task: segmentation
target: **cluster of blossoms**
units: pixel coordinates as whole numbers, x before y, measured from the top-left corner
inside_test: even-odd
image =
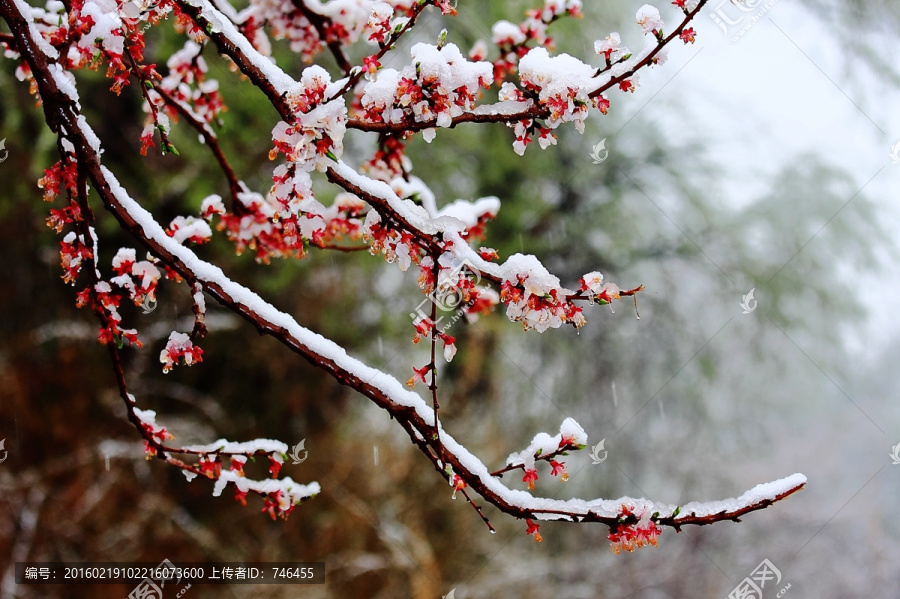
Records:
[[[50,216],[47,220],[48,227],[60,233],[66,225],[83,221],[81,210],[76,200],[77,192],[77,164],[72,156],[55,163],[50,169],[45,169],[44,176],[39,180],[38,185],[44,192],[44,200],[52,203],[63,191],[67,198],[67,205],[61,209],[50,208]]]
[[[157,455],[157,451],[153,444],[151,444],[150,439],[159,444],[162,444],[168,440],[174,439],[174,436],[169,433],[166,428],[159,426],[156,422],[156,412],[151,410],[142,410],[132,405],[131,408],[138,419],[144,435],[149,439],[144,441],[145,454],[145,458],[148,459]],[[129,395],[129,399],[134,403],[134,397]]]
[[[321,490],[317,482],[306,485],[298,484],[288,477],[277,479],[285,458],[286,446],[280,442],[264,439],[258,439],[242,443],[232,443],[221,440],[207,446],[184,448],[193,451],[214,451],[218,462],[220,455],[228,455],[230,460],[230,470],[223,470],[218,465],[213,467],[211,478],[216,479],[212,496],[220,496],[228,484],[234,485],[234,499],[245,506],[248,493],[253,492],[263,497],[263,506],[260,513],[266,513],[274,520],[279,517],[286,519],[293,511],[296,505],[318,494]],[[249,458],[262,454],[268,456],[270,480],[253,480],[246,477],[244,468]]]
[[[351,240],[357,240],[362,238],[363,217],[368,206],[355,195],[341,192],[337,194],[332,205],[323,213],[323,218],[326,224],[323,233],[323,240],[330,243],[342,242],[345,238]]]
[[[150,305],[156,302],[155,294],[161,273],[152,260],[137,261],[135,250],[130,248],[120,248],[112,260],[112,267],[117,276],[110,280],[119,287],[128,291],[130,299],[137,305]]]
[[[99,281],[92,287],[86,287],[76,295],[76,306],[81,307],[88,305],[101,316],[102,323],[98,336],[99,341],[103,344],[116,344],[120,346],[126,342],[136,347],[141,347],[142,343],[138,339],[136,329],[120,329],[122,318],[117,309],[120,304],[121,297],[107,281]]]
[[[546,125],[552,130],[565,122],[573,122],[579,133],[584,133],[584,121],[587,116],[589,107],[600,108],[600,104],[589,95],[595,85],[591,80],[596,72],[594,68],[567,54],[551,57],[545,48],[535,48],[522,58],[519,65],[521,82],[524,88],[536,95],[541,105],[545,106],[551,111]],[[543,149],[549,144],[541,143]]]
[[[189,335],[175,331],[171,332],[165,347],[160,354],[160,361],[163,365],[163,372],[167,373],[177,364],[182,363],[189,366],[202,361],[203,349],[193,344]]]
[[[619,523],[614,531],[612,529],[608,536],[614,553],[619,554],[623,549],[627,552],[632,552],[647,545],[658,546],[657,537],[662,531],[654,520],[649,508],[644,508],[639,516],[635,516],[632,507],[623,504],[619,516]],[[625,520],[632,520],[631,524],[626,524]]]
[[[142,65],[145,42],[141,22],[156,24],[172,10],[172,0],[163,0],[143,9],[139,8],[137,1],[121,2],[117,0],[75,0],[65,3],[55,0],[51,0],[43,7],[30,7],[36,31],[41,35],[41,42],[48,56],[57,59],[65,71],[87,68],[96,70],[101,63],[105,62],[107,66],[107,76],[113,80],[112,90],[118,94],[129,82],[132,73],[143,79],[149,79],[155,76],[154,65]],[[24,61],[15,72],[20,81],[32,78],[30,69]],[[37,94],[36,86],[32,85],[31,92]],[[18,53],[8,50],[7,55]]]
[[[311,172],[316,169],[325,170],[328,165],[339,159],[343,151],[342,141],[345,133],[346,108],[342,98],[326,101],[326,93],[331,82],[330,75],[318,65],[305,68],[298,86],[288,96],[288,100],[295,113],[294,123],[279,122],[273,131],[274,148],[270,153],[271,160],[283,153],[287,163],[277,166],[273,173],[273,184],[266,198],[271,214],[267,215],[279,231],[280,237],[287,246],[302,253],[304,245],[311,240],[318,245],[324,245],[326,208],[313,196]]]
[[[592,106],[604,114],[608,114],[610,101],[596,91],[604,81],[598,81],[598,74],[608,70],[611,77],[623,76],[635,63],[629,50],[621,45],[620,35],[614,32],[605,38],[594,42],[595,52],[604,58],[605,66],[598,69],[567,54],[550,56],[551,45],[543,43],[528,50],[528,41],[541,38],[543,29],[525,26],[529,21],[518,27],[506,21],[500,21],[494,27],[493,40],[501,49],[501,58],[495,62],[495,81],[501,82],[506,73],[518,69],[522,90],[510,82],[503,83],[500,93],[500,100],[523,102],[531,98],[550,111],[545,124],[530,118],[507,124],[515,130],[514,150],[522,156],[528,144],[537,136],[542,149],[556,144],[556,138],[551,131],[563,123],[572,122],[580,133],[584,133],[584,122]],[[651,33],[658,44],[663,42],[663,22],[657,9],[645,4],[636,14],[636,20],[646,35]],[[562,3],[548,0],[547,4],[557,7],[557,12],[545,10],[541,15],[533,15],[530,22],[548,24],[560,15]],[[621,91],[634,93],[638,85],[638,75],[632,75],[617,82]],[[694,43],[697,35],[693,28],[682,30],[680,37],[684,43]],[[665,51],[660,49],[650,61],[654,64],[663,64],[666,59]],[[484,58],[483,46],[477,46],[470,56]],[[672,2],[687,13],[690,9],[683,0]],[[655,43],[648,47],[651,51],[657,47]]]
[[[153,139],[154,131],[158,130],[163,139],[170,128],[170,120],[177,121],[179,117],[179,109],[185,111],[198,123],[212,124],[219,121],[219,117],[226,108],[219,91],[218,81],[207,78],[208,66],[201,53],[204,47],[189,39],[182,49],[174,53],[167,62],[169,72],[167,76],[147,90],[144,110],[149,114],[141,136],[141,153],[145,156],[148,148],[154,146]],[[164,147],[164,151],[172,151],[172,146]]]
[[[98,338],[102,344],[112,343],[120,346],[126,342],[137,347],[142,345],[138,339],[136,329],[121,329],[122,317],[118,310],[124,295],[137,305],[155,301],[155,292],[161,273],[151,260],[136,262],[135,251],[122,248],[115,256],[112,263],[116,276],[108,281],[102,279],[95,265],[92,273],[94,281],[76,294],[76,306],[81,307],[88,306],[99,315],[101,323]],[[44,201],[52,201],[60,194],[66,194],[67,205],[62,209],[52,209],[46,224],[60,234],[66,226],[83,224],[84,219],[77,200],[77,167],[73,156],[69,155],[46,170],[38,185],[44,190]],[[76,284],[85,265],[94,264],[97,252],[96,234],[92,226],[86,228],[91,239],[86,239],[84,233],[69,231],[60,242],[60,263],[63,270],[62,278],[68,284]]]
[[[578,450],[587,446],[587,435],[582,427],[573,418],[566,418],[560,426],[560,432],[554,436],[541,432],[536,435],[528,446],[523,451],[510,454],[506,461],[508,467],[522,467],[524,471],[523,482],[528,485],[529,490],[534,490],[534,484],[538,479],[536,460],[545,460],[549,462],[552,476],[560,476],[563,481],[569,480],[564,462],[558,462],[552,458],[561,455],[567,455],[567,450]]]
[[[70,232],[60,241],[60,256],[61,266],[64,272],[62,279],[68,284],[74,284],[82,268],[84,262],[93,259],[93,251],[86,243],[83,235],[77,234],[74,232]]]
[[[215,481],[213,496],[220,496],[225,487],[230,484],[234,485],[235,500],[246,506],[247,493],[252,492],[263,497],[263,507],[261,512],[269,514],[273,520],[278,517],[287,518],[297,504],[320,493],[319,484],[299,485],[289,478],[277,479],[288,449],[284,443],[267,439],[258,439],[240,443],[220,439],[213,443],[201,446],[189,446],[178,449],[165,448],[168,452],[197,454],[198,458],[195,467],[180,463],[188,480],[193,480],[198,474]],[[129,395],[130,408],[140,423],[141,430],[145,437],[145,457],[149,459],[157,455],[157,447],[166,441],[174,438],[166,429],[157,424],[155,411],[143,410],[134,406],[134,397]],[[244,469],[248,461],[258,455],[268,456],[270,480],[254,480],[247,478]],[[223,470],[223,457],[227,457],[230,463],[228,470]]]
[[[212,238],[212,231],[207,221],[190,216],[179,216],[172,220],[166,231],[167,235],[171,237],[181,244],[188,242],[199,245],[207,243]]]
[[[201,208],[201,214],[210,221],[216,216],[222,217],[217,227],[225,232],[234,245],[238,256],[248,249],[255,252],[257,261],[268,263],[271,258],[304,257],[306,245],[296,232],[296,221],[291,222],[289,227],[285,228],[285,223],[275,218],[277,208],[262,194],[245,189],[238,193],[234,212],[227,212],[219,196],[215,195],[205,199]]]
[[[581,307],[576,305],[573,300],[587,298],[592,306],[595,302],[601,305],[611,304],[613,300],[620,299],[622,291],[616,283],[603,283],[603,275],[598,272],[587,273],[581,280],[581,288],[578,294],[571,290],[559,286],[559,280],[544,269],[533,256],[524,256],[517,254],[508,259],[506,265],[513,263],[512,276],[504,280],[500,288],[500,301],[506,304],[506,315],[511,320],[521,322],[523,330],[533,329],[541,333],[547,330],[569,324],[577,328],[583,327],[587,322]],[[526,261],[535,263],[526,270],[514,266]],[[627,292],[632,295],[637,289]]]
[[[380,69],[375,80],[366,83],[360,101],[364,120],[375,123],[389,123],[393,124],[434,122],[439,127],[451,127],[453,118],[475,108],[475,98],[480,89],[489,87],[491,80],[491,63],[468,61],[455,44],[447,44],[440,47],[419,42],[411,50],[412,63],[399,71],[389,68]],[[423,131],[423,138],[429,142],[435,137],[435,130],[431,128]]]
[[[383,135],[379,140],[379,146],[372,158],[361,166],[361,170],[374,179],[387,182],[397,179],[403,180],[403,176],[412,171],[412,164],[405,152],[405,144],[401,137],[393,135]]]
[[[316,199],[313,194],[311,172],[325,169],[339,159],[343,151],[342,141],[345,133],[346,108],[342,98],[325,101],[331,85],[330,75],[318,65],[306,68],[297,87],[286,97],[295,114],[294,123],[278,122],[272,133],[274,146],[269,155],[272,160],[282,154],[287,161],[274,169],[271,188],[265,196],[245,189],[237,194],[237,204],[233,213],[227,212],[219,196],[210,196],[201,207],[201,217],[211,220],[215,216],[221,217],[219,228],[224,229],[240,253],[248,248],[255,251],[258,260],[265,262],[274,257],[304,257],[310,242],[320,247],[347,236],[355,240],[362,235],[362,215],[366,205],[350,194],[339,194],[328,209]]]
[[[49,57],[58,59],[56,78],[57,85],[74,99],[72,71],[87,68],[95,70],[104,62],[107,66],[106,76],[114,80],[111,89],[118,95],[134,75],[139,80],[145,97],[145,110],[151,114],[141,135],[142,155],[153,145],[153,131],[158,130],[163,141],[163,151],[176,151],[166,140],[170,117],[177,117],[177,111],[162,97],[161,92],[201,122],[212,123],[224,109],[216,81],[205,81],[206,66],[199,54],[201,49],[193,40],[169,60],[170,73],[165,79],[161,77],[153,64],[143,64],[145,43],[144,32],[147,25],[156,25],[174,11],[176,18],[175,30],[187,30],[192,39],[203,40],[205,36],[188,17],[170,0],[149,3],[142,0],[75,0],[69,3],[50,0],[44,8],[33,8],[35,23]],[[30,69],[24,61],[15,72],[19,80],[32,79]],[[7,46],[7,57],[19,54]],[[31,92],[37,95],[37,88],[32,80]],[[154,82],[160,81],[158,89],[154,89]]]
[[[508,259],[506,263],[507,269],[514,273],[501,284],[500,300],[507,305],[506,315],[511,320],[521,322],[523,330],[534,329],[540,332],[569,323],[580,329],[586,322],[582,309],[566,298],[574,292],[560,286],[559,280],[548,272],[534,257],[517,254]]]
[[[388,42],[390,34],[398,33],[408,24],[410,17],[414,15],[417,0],[393,0],[389,1],[377,1],[372,4],[368,20],[366,24],[366,29],[369,34],[367,40],[378,44],[379,48],[384,48]],[[434,3],[445,14],[456,14],[454,9],[448,5],[447,0],[440,0]],[[372,57],[367,57],[366,65],[373,61]],[[394,19],[395,10],[401,15]]]
[[[581,285],[580,290],[587,293],[592,304],[595,300],[602,305],[609,304],[615,299],[620,299],[620,288],[614,283],[604,283],[602,273],[594,271],[584,275],[580,280]]]
[[[553,40],[546,34],[550,24],[565,15],[581,18],[582,0],[545,0],[544,7],[526,10],[526,18],[518,26],[506,20],[500,20],[492,26],[492,42],[499,48],[499,57],[493,62],[495,83],[500,83],[508,73],[515,73],[519,59],[528,52],[530,42],[537,46],[553,49]],[[475,60],[483,60],[487,53],[487,44],[482,40],[478,40],[469,55]]]
[[[76,294],[76,307],[88,306],[100,316],[101,324],[97,339],[103,344],[115,344],[120,346],[126,342],[136,347],[141,347],[142,343],[138,339],[136,329],[121,329],[122,317],[118,311],[122,298],[120,290],[116,289],[107,281],[101,280],[84,288]],[[64,271],[63,280],[74,285],[84,262],[93,260],[94,253],[85,242],[84,236],[70,231],[60,243],[61,264]],[[127,289],[132,295],[143,294],[152,294],[156,285],[156,280],[151,277],[148,286],[139,290]]]
[[[147,307],[155,304],[158,284],[163,274],[158,267],[158,260],[148,254],[147,260],[137,261],[135,249],[129,248],[120,248],[112,260],[112,268],[116,275],[108,281],[100,280],[76,293],[76,306],[81,307],[88,305],[100,316],[101,324],[99,339],[102,344],[114,343],[120,346],[125,342],[137,347],[142,347],[135,329],[120,329],[122,318],[117,309],[125,296],[136,305]],[[203,350],[193,344],[187,335],[173,331],[161,356],[161,361],[164,365],[164,372],[168,372],[177,362],[189,365],[202,361]],[[72,283],[79,269],[74,267],[70,248],[82,248],[79,261],[83,258],[92,259],[93,252],[86,253],[83,237],[71,232],[62,241],[62,259],[66,277],[72,277]],[[178,279],[177,274],[165,267],[165,277]],[[198,291],[196,295],[202,300],[202,292]]]
[[[350,239],[362,238],[363,213],[367,206],[359,199],[349,194],[338,194],[331,206],[325,208],[313,198],[297,207],[308,211],[300,215],[283,219],[277,216],[282,204],[276,204],[272,195],[266,196],[245,190],[237,195],[238,209],[233,213],[227,212],[220,196],[215,195],[205,199],[201,209],[201,216],[210,221],[217,216],[221,218],[217,228],[225,231],[228,237],[235,245],[238,255],[249,249],[254,252],[258,261],[268,263],[272,258],[305,257],[310,240],[321,248],[329,243],[341,241],[345,236]]]
[[[372,9],[367,22],[366,27],[369,32],[368,39],[382,45],[385,43],[389,33],[391,32],[395,25],[391,23],[394,13],[393,7],[385,2],[376,2]]]
[[[383,254],[387,262],[392,263],[396,261],[401,271],[406,271],[412,263],[420,264],[426,251],[415,241],[415,237],[407,231],[399,227],[395,227],[383,220],[375,210],[369,210],[362,228],[363,238],[368,244],[369,252],[373,255]]]
[[[420,264],[420,274],[418,278],[418,285],[431,299],[441,311],[462,310],[469,322],[477,320],[479,314],[488,314],[500,302],[500,296],[491,288],[479,285],[480,277],[477,271],[468,267],[466,262],[460,263],[448,254],[443,254],[438,261],[438,272],[436,278],[431,257],[424,257]],[[422,319],[425,314],[419,314],[414,323]],[[437,327],[440,323],[439,319],[432,326]]]

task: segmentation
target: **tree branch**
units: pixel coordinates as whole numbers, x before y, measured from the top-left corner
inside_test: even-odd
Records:
[[[448,478],[445,463],[474,491],[501,511],[518,518],[560,519],[576,522],[597,522],[613,527],[636,520],[634,515],[622,519],[623,506],[643,506],[644,510],[653,509],[656,523],[677,528],[689,524],[703,525],[722,520],[735,520],[741,515],[764,508],[796,492],[806,484],[805,476],[796,475],[751,489],[735,502],[688,503],[681,514],[677,506],[624,497],[617,500],[558,500],[533,496],[523,491],[509,489],[490,473],[484,464],[438,425],[434,409],[417,394],[404,388],[398,380],[351,357],[337,344],[301,326],[290,316],[277,310],[255,293],[231,280],[217,267],[200,259],[193,251],[171,238],[149,212],[127,194],[111,172],[101,164],[96,135],[81,114],[74,96],[60,90],[45,55],[14,0],[0,0],[0,14],[9,25],[18,48],[34,74],[43,105],[46,121],[57,134],[73,145],[79,168],[88,177],[107,211],[149,251],[186,280],[195,281],[220,304],[244,318],[262,333],[270,335],[313,365],[329,374],[339,383],[351,387],[388,412],[401,426],[443,477]],[[234,43],[213,28],[211,34],[222,52],[236,56],[239,66],[249,72],[280,112],[288,108],[281,93],[287,80],[270,82],[258,64],[240,57],[237,47],[247,41]],[[202,10],[196,8],[192,17],[200,19]],[[126,399],[129,395],[119,386]]]

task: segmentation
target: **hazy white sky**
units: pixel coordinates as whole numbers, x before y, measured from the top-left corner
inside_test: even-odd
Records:
[[[731,26],[727,37],[710,16],[719,4],[714,1],[694,24],[699,33],[695,47],[673,48],[667,65],[644,77],[638,95],[646,100],[619,104],[634,112],[649,103],[665,102],[687,110],[696,127],[686,128],[684,115],[653,110],[654,120],[661,122],[666,135],[701,139],[711,158],[722,166],[715,183],[725,199],[739,203],[749,202],[769,189],[769,178],[787,165],[813,153],[851,175],[855,191],[862,190],[880,209],[879,217],[887,232],[900,229],[900,214],[896,191],[900,186],[900,164],[893,164],[889,152],[900,140],[900,91],[882,83],[866,64],[855,62],[842,50],[837,34],[809,12],[808,6],[795,0],[778,0],[766,11],[762,2],[754,12],[742,13],[726,1],[720,8],[732,21],[746,14],[741,23]],[[871,310],[869,321],[857,323],[846,335],[854,353],[873,358],[900,334],[900,323],[894,305],[900,294],[900,267],[885,253],[884,270],[878,273],[857,273],[836,266],[835,277],[855,277],[854,287],[864,291],[863,301]],[[765,11],[736,42],[731,39],[761,11]],[[884,38],[882,46],[889,52],[892,42]]]

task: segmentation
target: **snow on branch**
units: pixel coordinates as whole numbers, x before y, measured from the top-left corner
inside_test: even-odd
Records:
[[[580,0],[548,0],[519,26],[500,21],[492,30],[499,57],[487,62],[487,44],[481,41],[467,56],[443,34],[436,44],[415,44],[406,67],[385,70],[379,61],[430,5],[448,17],[457,13],[447,0],[344,1],[254,0],[239,13],[224,0],[164,0],[151,6],[94,0],[70,8],[50,1],[44,9],[30,7],[21,0],[0,0],[0,13],[13,33],[0,39],[9,56],[22,59],[16,75],[31,82],[51,129],[57,133],[60,159],[39,182],[48,201],[64,196],[66,206],[52,209],[48,224],[64,235],[60,250],[66,283],[87,285],[75,295],[79,306],[90,306],[100,322],[99,340],[107,346],[129,419],[144,439],[146,452],[183,470],[189,480],[198,475],[214,480],[214,496],[231,485],[242,504],[250,491],[264,497],[263,511],[276,518],[321,491],[317,483],[301,484],[278,476],[288,446],[266,439],[175,447],[152,411],[139,409],[128,390],[118,351],[124,345],[140,346],[137,331],[124,328],[117,307],[122,301],[153,303],[161,281],[187,282],[196,319],[191,333],[172,332],[160,358],[165,370],[203,362],[205,294],[388,412],[457,493],[461,492],[490,528],[490,522],[474,499],[476,494],[505,514],[526,519],[527,533],[541,540],[539,520],[597,522],[609,526],[611,544],[616,552],[655,543],[661,528],[733,520],[794,494],[807,480],[799,474],[755,487],[735,499],[674,505],[639,498],[558,500],[534,495],[539,462],[547,462],[553,476],[568,477],[562,457],[587,445],[588,435],[574,419],[565,419],[556,435],[540,433],[522,450],[511,454],[504,467],[493,471],[445,430],[439,418],[438,342],[448,362],[456,353],[455,339],[438,327],[437,306],[454,295],[472,318],[503,302],[508,318],[536,331],[586,323],[578,302],[608,304],[643,288],[621,289],[598,272],[585,273],[574,290],[566,287],[533,256],[516,254],[501,261],[495,249],[474,246],[501,207],[499,198],[452,202],[441,208],[426,184],[410,174],[412,165],[404,144],[415,133],[434,141],[437,129],[468,123],[502,123],[514,129],[513,149],[520,155],[535,138],[543,149],[557,143],[553,130],[569,122],[581,131],[591,108],[606,115],[611,105],[603,93],[612,88],[634,93],[639,69],[664,62],[664,47],[676,38],[691,44],[696,33],[687,26],[706,0],[675,1],[684,18],[667,36],[659,10],[645,4],[635,18],[649,42],[643,51],[632,55],[614,31],[594,46],[603,63],[596,67],[569,55],[553,55],[548,29],[559,18],[580,16]],[[353,250],[363,247],[406,270],[415,263],[429,307],[414,315],[415,343],[426,337],[430,343],[430,362],[414,369],[408,387],[424,382],[430,392],[431,405],[397,379],[350,356],[342,346],[304,327],[197,255],[190,246],[208,242],[214,225],[233,241],[238,252],[253,248],[260,263],[275,258],[303,258],[311,247]],[[171,115],[183,117],[199,132],[221,166],[233,198],[230,211],[218,194],[204,199],[199,216],[177,216],[166,228],[124,188],[101,162],[101,143],[81,112],[74,72],[98,60],[106,62],[116,94],[133,79],[140,85],[148,118],[141,140],[144,153],[158,136],[162,152],[178,153],[168,140]],[[266,95],[282,120],[273,124],[271,159],[284,160],[273,169],[271,189],[265,195],[248,189],[226,161],[213,130],[225,105],[217,82],[210,79],[202,50],[209,41]],[[105,281],[97,261],[99,244],[88,194],[89,185],[108,211],[149,252],[143,261],[132,248],[120,248],[111,265],[115,276]],[[168,62],[165,77],[143,62],[144,32],[172,15],[188,41]],[[271,37],[284,40],[308,62],[327,47],[342,74],[336,82],[322,65],[308,66],[296,81],[271,59]],[[343,161],[343,137],[348,127],[378,133],[378,152],[357,170]],[[311,185],[317,171],[343,190],[330,207],[319,203]],[[243,473],[249,457],[268,456],[270,480],[252,480]],[[344,49],[358,41],[378,47],[358,65],[352,65]],[[527,490],[505,485],[501,476],[522,469]],[[482,90],[498,85],[500,102],[480,104]],[[366,246],[342,244],[347,237]]]

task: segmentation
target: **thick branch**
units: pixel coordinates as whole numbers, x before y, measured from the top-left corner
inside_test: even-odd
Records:
[[[200,6],[192,4],[186,0],[174,0],[180,9],[198,24],[216,45],[219,53],[229,57],[250,80],[258,88],[268,97],[271,103],[285,121],[292,122],[292,112],[285,97],[289,87],[296,83],[289,76],[256,51],[245,37],[238,32],[230,21],[205,0],[200,0]],[[265,69],[259,65],[265,65]]]

